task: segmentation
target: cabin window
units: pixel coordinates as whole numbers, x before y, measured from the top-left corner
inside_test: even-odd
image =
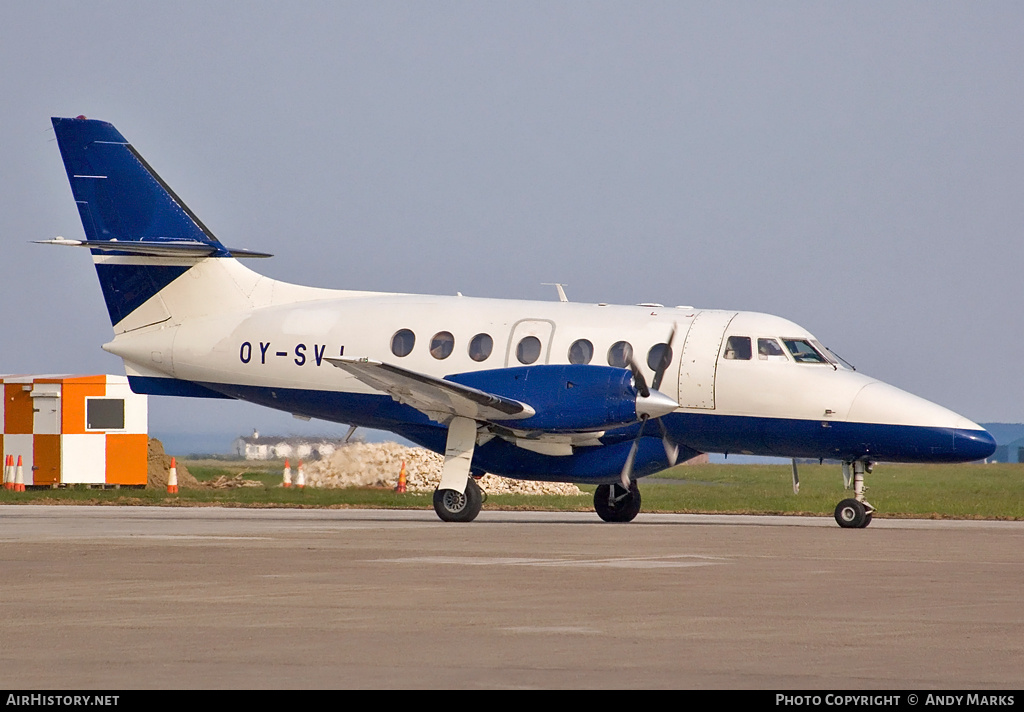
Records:
[[[782,339],[795,361],[799,363],[816,363],[827,364],[828,360],[807,340],[799,339]]]
[[[413,349],[415,342],[415,335],[411,330],[405,329],[401,329],[392,337],[391,344],[392,353],[396,356],[401,357],[407,356]]]
[[[454,336],[449,332],[443,331],[437,333],[432,337],[429,350],[431,355],[437,359],[444,359],[451,355],[454,348]]]
[[[757,342],[758,346],[758,358],[762,360],[767,360],[771,357],[781,357],[785,360],[785,354],[778,342],[772,338],[758,338]]]
[[[612,345],[608,352],[607,359],[609,366],[623,368],[628,367],[633,355],[633,349],[630,343],[626,341],[619,341]]]
[[[652,346],[647,355],[647,365],[653,371],[657,372],[662,365],[663,360],[665,369],[671,363],[673,355],[671,347],[665,343],[661,343]]]
[[[728,360],[750,360],[752,357],[751,337],[739,336],[730,336],[727,341],[724,353],[724,358]]]
[[[586,339],[579,339],[570,346],[568,353],[569,364],[585,365],[590,363],[593,357],[594,351],[593,343]]]
[[[491,336],[485,333],[475,335],[469,345],[469,354],[471,359],[477,362],[481,362],[487,359],[491,355],[493,347],[493,341]]]
[[[541,352],[541,342],[536,336],[526,336],[518,343],[516,351],[517,358],[521,364],[531,364],[535,362],[539,359]]]

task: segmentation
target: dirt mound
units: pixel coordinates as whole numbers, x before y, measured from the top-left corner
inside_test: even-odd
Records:
[[[172,460],[171,456],[166,455],[161,441],[154,438],[148,438],[148,464],[147,489],[166,489]],[[202,486],[188,471],[186,466],[179,460],[176,464],[177,479],[179,488],[198,488]]]

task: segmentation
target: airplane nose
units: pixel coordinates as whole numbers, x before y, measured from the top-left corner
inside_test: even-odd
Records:
[[[963,455],[964,459],[970,461],[986,459],[993,454],[997,446],[993,436],[985,430],[977,430],[958,428],[953,432],[953,444],[954,452],[958,455]]]
[[[885,424],[886,435],[879,435],[870,445],[882,460],[921,462],[967,462],[985,459],[994,453],[996,444],[992,436],[979,425],[965,417],[931,402],[876,380],[862,388],[851,404],[848,416],[852,422]]]

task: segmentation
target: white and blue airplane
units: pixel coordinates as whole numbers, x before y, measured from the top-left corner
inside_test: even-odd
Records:
[[[51,119],[86,237],[43,242],[90,248],[115,334],[102,348],[122,358],[133,391],[146,394],[240,399],[310,418],[390,431],[446,456],[433,507],[443,521],[472,521],[481,509],[482,493],[473,478],[489,472],[514,478],[596,484],[595,510],[606,521],[631,521],[641,509],[637,479],[703,453],[737,453],[794,458],[794,489],[797,485],[795,458],[841,460],[844,478],[855,494],[836,506],[836,522],[849,529],[867,526],[875,509],[864,498],[864,477],[876,461],[933,463],[978,461],[993,454],[996,444],[988,432],[963,416],[849,368],[800,325],[772,315],[684,306],[583,304],[560,301],[543,302],[338,290],[299,286],[260,276],[238,260],[270,255],[224,246],[110,123],[80,117]]]

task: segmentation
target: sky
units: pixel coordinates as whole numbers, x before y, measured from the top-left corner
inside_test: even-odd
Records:
[[[980,421],[1024,422],[1021,236],[1024,228],[1024,5],[1018,2],[301,2],[61,2],[10,0],[0,5],[0,373],[124,373],[120,360],[99,348],[113,336],[87,251],[30,244],[31,240],[83,234],[48,118],[83,114],[112,122],[223,243],[276,254],[251,266],[274,278],[324,287],[528,299],[557,299],[552,282],[564,283],[572,301],[619,303],[653,302],[767,312],[793,319],[862,371]],[[344,426],[301,421],[243,403],[151,397],[149,426],[154,433],[344,433]]]

